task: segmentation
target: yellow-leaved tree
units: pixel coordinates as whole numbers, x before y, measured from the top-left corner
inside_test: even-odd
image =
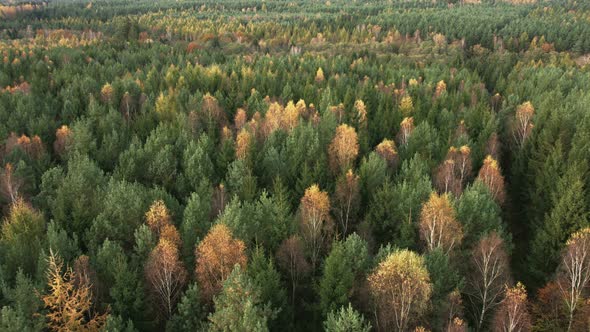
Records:
[[[59,257],[50,251],[47,274],[49,291],[42,299],[47,310],[46,316],[48,329],[52,331],[66,332],[73,331],[99,331],[106,321],[107,314],[99,314],[92,311],[92,296],[91,287],[86,278],[78,278],[75,272],[68,266],[63,273],[63,263]]]
[[[405,249],[395,251],[385,258],[368,278],[370,291],[375,301],[376,310],[378,315],[378,329],[382,331],[407,331],[411,323],[418,321],[420,317],[426,310],[432,291],[432,286],[428,271],[425,266],[424,257]]]

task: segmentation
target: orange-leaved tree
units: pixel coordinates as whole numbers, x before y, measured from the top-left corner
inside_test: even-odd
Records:
[[[203,298],[206,302],[211,303],[214,295],[218,294],[222,287],[225,280],[229,275],[233,269],[235,264],[239,264],[244,270],[247,263],[247,257],[245,251],[246,247],[243,241],[233,238],[231,231],[225,224],[215,224],[209,231],[203,240],[199,244],[195,251],[196,261],[196,278],[202,290]]]
[[[92,311],[92,298],[91,285],[85,282],[84,279],[79,279],[74,271],[68,267],[62,272],[64,266],[60,258],[51,251],[50,251],[47,274],[49,291],[42,299],[47,310],[47,326],[49,330],[62,332],[71,331],[99,331],[106,321],[107,314],[99,314]]]

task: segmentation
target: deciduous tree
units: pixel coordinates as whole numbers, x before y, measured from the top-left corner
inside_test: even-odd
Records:
[[[356,175],[349,169],[347,173],[339,178],[336,184],[336,189],[334,194],[333,203],[334,201],[333,209],[340,223],[342,235],[346,236],[348,234],[349,228],[355,221],[360,202],[360,196],[359,177]]]
[[[563,299],[568,310],[568,323],[567,330],[570,331],[574,320],[574,315],[579,306],[584,291],[590,283],[590,228],[586,228],[573,234],[567,244],[558,273],[558,284]]]
[[[523,284],[519,282],[513,287],[506,286],[505,295],[504,299],[496,311],[494,319],[494,331],[499,332],[506,332],[527,331],[531,331],[531,321],[528,310],[527,292]]]
[[[196,277],[202,290],[203,298],[204,302],[210,302],[213,298],[221,289],[224,281],[229,275],[236,264],[245,268],[247,261],[247,257],[245,253],[245,244],[240,240],[233,238],[230,230],[225,224],[217,224],[211,228],[209,232],[203,240],[197,247],[195,252],[196,262]]]
[[[512,128],[513,137],[518,147],[522,147],[527,139],[530,135],[534,126],[532,122],[533,117],[535,113],[535,110],[531,102],[525,102],[517,107],[515,117],[513,121]]]
[[[329,147],[330,165],[334,173],[338,174],[352,167],[355,160],[358,154],[359,150],[358,138],[355,129],[345,124],[336,127],[336,133]]]
[[[21,189],[24,183],[22,179],[15,174],[14,173],[14,166],[10,163],[6,163],[3,170],[0,173],[0,193],[4,196],[6,200],[12,204],[15,204],[21,197]]]
[[[145,265],[145,275],[153,294],[164,313],[166,318],[170,318],[184,286],[187,278],[187,273],[179,258],[179,251],[177,246],[173,243],[162,237],[157,245],[151,252]]]
[[[378,316],[378,329],[387,330],[405,331],[413,321],[417,320],[425,312],[432,290],[429,274],[424,264],[424,259],[416,253],[406,250],[397,250],[385,258],[368,278],[370,290],[375,300],[376,309]]]
[[[412,133],[415,128],[414,124],[414,120],[413,117],[405,117],[402,121],[400,125],[400,130],[398,133],[397,137],[399,145],[403,146],[407,144]]]
[[[306,190],[304,195],[301,199],[300,208],[301,234],[309,249],[311,258],[312,266],[314,270],[320,254],[325,245],[328,235],[332,230],[332,221],[329,214],[330,208],[330,202],[328,194],[320,189],[318,185],[314,184]]]
[[[504,243],[497,233],[493,232],[481,239],[472,251],[471,258],[471,271],[468,281],[466,293],[471,305],[471,313],[477,325],[478,330],[482,329],[489,315],[496,306],[501,303],[506,285],[510,279],[508,257],[504,247]]]
[[[486,185],[492,195],[494,199],[498,204],[502,204],[505,199],[505,188],[504,178],[499,167],[498,162],[488,155],[485,159],[483,165],[480,170],[477,179]]]
[[[305,257],[302,242],[299,236],[294,235],[282,242],[279,248],[276,255],[279,266],[288,273],[291,283],[291,290],[292,292],[291,297],[293,306],[295,302],[296,290],[302,278],[306,276],[310,271],[310,267]]]
[[[441,196],[433,192],[429,199],[423,206],[420,216],[420,237],[426,244],[429,251],[439,248],[443,250],[447,255],[454,247],[459,246],[463,238],[463,234],[461,226],[455,216],[456,214],[447,194]]]
[[[395,169],[398,163],[399,159],[398,153],[394,141],[388,139],[385,139],[375,148],[375,152],[385,160],[386,160],[388,165],[390,169]]]
[[[50,330],[63,332],[72,331],[99,331],[105,322],[107,315],[92,312],[92,298],[91,285],[82,283],[77,286],[74,284],[77,277],[75,272],[71,268],[67,267],[63,273],[63,261],[52,252],[49,257],[47,274],[49,291],[42,299],[48,311],[46,317],[48,321],[47,326]]]

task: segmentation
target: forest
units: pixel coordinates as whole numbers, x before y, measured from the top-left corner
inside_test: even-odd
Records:
[[[0,0],[0,332],[69,331],[203,331],[452,332],[481,331],[590,331],[590,2],[577,0],[132,0]]]

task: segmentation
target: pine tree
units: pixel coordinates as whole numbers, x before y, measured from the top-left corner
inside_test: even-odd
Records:
[[[538,229],[532,243],[529,258],[529,263],[530,269],[538,283],[538,285],[542,285],[557,267],[561,253],[569,236],[575,232],[590,225],[589,214],[588,208],[586,204],[586,196],[583,179],[577,167],[570,167],[566,173],[559,180],[556,191],[552,196],[552,207],[550,212],[546,216],[542,228]]]
[[[242,272],[240,265],[236,265],[227,279],[223,284],[222,292],[214,298],[215,306],[215,312],[209,315],[209,331],[261,332],[268,331],[268,319],[274,315],[267,304],[261,302],[259,289],[255,286],[245,272]]]

